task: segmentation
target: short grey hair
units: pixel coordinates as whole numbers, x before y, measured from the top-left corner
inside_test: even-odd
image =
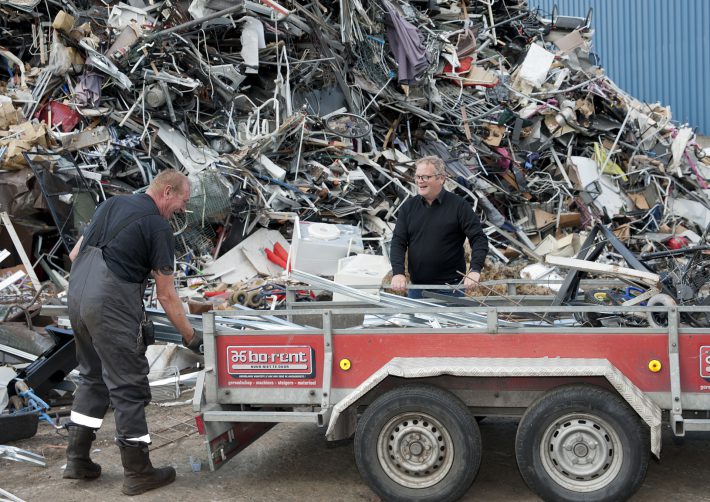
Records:
[[[446,175],[446,166],[444,162],[440,157],[436,156],[426,156],[421,158],[415,162],[415,168],[425,165],[430,165],[434,167],[435,175]]]
[[[187,176],[177,170],[171,169],[167,169],[160,172],[152,181],[149,186],[149,191],[158,193],[162,192],[167,186],[171,186],[180,192],[184,192],[184,187],[187,186],[189,191],[189,180]]]

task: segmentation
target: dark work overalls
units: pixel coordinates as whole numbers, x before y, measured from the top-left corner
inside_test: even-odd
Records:
[[[142,315],[142,300],[146,283],[130,283],[116,276],[106,265],[102,250],[118,233],[137,219],[134,215],[130,221],[119,221],[110,226],[111,232],[95,231],[94,236],[106,235],[106,242],[86,242],[72,265],[69,281],[68,302],[70,320],[75,336],[78,365],[81,380],[73,402],[71,417],[71,422],[95,429],[99,428],[110,403],[114,409],[116,428],[116,438],[120,445],[123,441],[150,443],[144,408],[150,401],[151,395],[147,377],[149,366],[145,354],[145,347],[139,334]],[[98,225],[105,227],[107,223],[105,217]]]

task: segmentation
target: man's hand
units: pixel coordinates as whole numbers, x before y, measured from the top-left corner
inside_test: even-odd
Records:
[[[401,274],[393,275],[391,282],[391,286],[393,290],[398,292],[402,292],[406,291],[407,287],[407,281],[405,275]]]
[[[190,336],[188,340],[186,337],[182,336],[183,345],[197,354],[201,354],[200,350],[203,343],[203,339],[202,334],[193,328],[192,334]]]
[[[476,272],[470,271],[464,278],[464,285],[467,292],[471,292],[477,288],[480,280],[480,272]]]

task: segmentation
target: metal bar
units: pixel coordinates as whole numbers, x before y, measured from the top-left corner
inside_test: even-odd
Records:
[[[411,314],[434,314],[445,311],[457,313],[480,312],[482,320],[486,316],[488,307],[450,307],[409,299],[417,304],[410,307],[399,308],[395,306],[373,310],[365,308],[361,306],[345,308],[311,308],[269,311],[269,315],[302,315],[311,314],[320,315],[326,310],[334,314],[352,314],[356,313],[383,314],[396,314],[400,313]],[[562,312],[566,313],[587,312],[609,313],[654,312],[667,312],[671,307],[662,305],[654,306],[605,306],[592,304],[576,306],[542,306],[538,305],[522,306],[496,306],[497,313],[520,313],[529,312],[532,308],[537,312]],[[676,306],[677,312],[707,312],[707,306]],[[239,315],[242,311],[219,311],[223,315]],[[225,334],[234,334],[234,331],[227,330]],[[259,315],[259,311],[254,311],[254,316]],[[214,315],[211,311],[209,315]]]
[[[677,436],[685,436],[682,411],[680,373],[678,328],[679,322],[679,317],[677,309],[671,306],[668,313],[668,339],[669,361],[669,371],[672,405],[670,412],[673,433]]]
[[[24,500],[1,488],[0,489],[0,495],[6,499],[12,502],[25,502]]]
[[[398,307],[437,307],[436,304],[419,300],[405,298],[395,295],[384,293],[378,296],[347,287],[312,274],[296,270],[292,270],[291,274],[294,278],[329,291],[337,292],[342,294],[368,303]],[[460,315],[458,314],[445,314],[438,310],[432,310],[432,315],[439,319],[457,323],[462,323],[467,325],[474,324],[481,326],[486,322],[482,315],[465,313]]]
[[[438,306],[439,312],[433,312],[434,317],[451,322],[460,323],[466,325],[474,324],[482,327],[486,323],[485,316],[476,313],[452,314],[440,313],[442,306]],[[412,299],[386,293],[381,293],[380,298],[384,299],[385,304],[392,306],[415,307],[420,306],[437,307],[437,304],[416,299]]]
[[[3,353],[17,357],[31,362],[36,360],[39,356],[17,349],[8,345],[0,344],[0,353]],[[0,357],[0,359],[0,364],[2,361]]]
[[[323,360],[323,376],[322,391],[321,408],[324,410],[329,408],[330,404],[330,396],[332,376],[333,354],[333,350],[332,315],[330,311],[325,311],[322,315],[324,355]]]
[[[194,390],[192,406],[193,412],[198,413],[201,411],[205,403],[204,395],[205,383],[205,371],[200,371],[197,378]]]
[[[710,250],[710,245],[701,245],[693,247],[680,249],[646,253],[642,253],[638,258],[642,261],[647,261],[660,258],[680,256],[692,253],[698,251],[703,251]]]
[[[576,294],[578,290],[580,281],[585,273],[580,271],[575,270],[568,273],[553,302],[553,306],[561,305],[571,300]],[[598,244],[590,253],[589,250],[593,244],[599,231],[599,225],[595,225],[585,240],[576,258],[581,259],[595,259],[600,255],[603,248],[603,244]]]
[[[498,318],[497,308],[488,308],[487,311],[488,312],[487,317],[487,321],[488,333],[493,334],[497,332]]]
[[[315,412],[277,412],[255,411],[205,411],[203,414],[204,421],[209,422],[272,422],[274,423],[285,422],[318,423],[319,417],[319,413]]]
[[[710,431],[710,420],[704,419],[684,419],[683,424],[685,431]]]
[[[637,270],[650,272],[650,270],[637,258],[635,254],[628,249],[606,226],[599,225],[600,230],[604,236],[609,242],[622,256],[630,266],[637,269]]]
[[[218,402],[217,393],[218,381],[217,383],[216,360],[216,340],[214,335],[216,331],[215,324],[215,316],[213,312],[207,312],[202,315],[203,321],[203,339],[205,366],[205,398],[208,403],[214,403]]]
[[[603,173],[605,168],[614,152],[615,148],[619,141],[633,110],[630,106],[629,109],[624,119],[610,150],[606,155],[604,162],[600,168],[600,174]]]

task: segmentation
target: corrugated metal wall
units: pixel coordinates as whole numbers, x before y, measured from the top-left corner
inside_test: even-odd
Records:
[[[593,49],[601,58],[601,64],[612,79],[623,89],[642,101],[651,102],[659,101],[664,105],[670,105],[674,120],[687,123],[701,134],[710,135],[710,98],[707,91],[710,84],[710,0],[527,0],[531,9],[539,7],[544,17],[549,17],[554,4],[558,4],[558,14],[585,17],[589,7],[593,7]]]

